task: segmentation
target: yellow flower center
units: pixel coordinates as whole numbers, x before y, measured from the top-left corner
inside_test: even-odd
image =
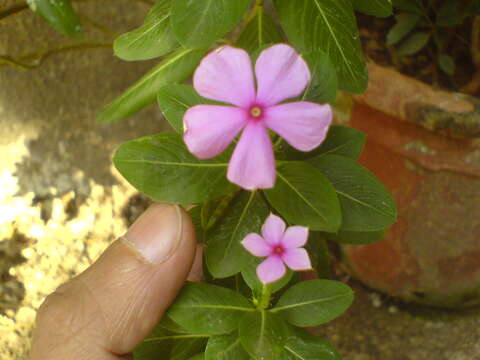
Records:
[[[252,117],[257,118],[261,116],[262,114],[262,109],[256,106],[251,108],[250,113]]]

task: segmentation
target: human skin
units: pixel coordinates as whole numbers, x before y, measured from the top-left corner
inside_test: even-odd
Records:
[[[187,280],[199,281],[201,276],[201,249],[197,249],[194,228],[190,218],[183,209],[176,205],[156,204],[148,209],[131,227],[125,235],[114,242],[91,267],[65,284],[61,285],[55,292],[48,296],[38,311],[30,356],[30,360],[82,359],[101,360],[132,359],[131,352],[153,329]]]

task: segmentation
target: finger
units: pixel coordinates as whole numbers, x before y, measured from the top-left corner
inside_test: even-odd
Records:
[[[31,359],[118,359],[122,355],[127,354],[149,334],[182,287],[191,269],[195,254],[195,238],[193,225],[187,213],[175,205],[158,204],[151,207],[134,223],[125,236],[113,243],[91,267],[49,296],[39,311],[31,354]]]

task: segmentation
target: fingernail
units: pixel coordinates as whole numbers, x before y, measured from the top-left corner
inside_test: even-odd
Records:
[[[178,205],[162,204],[155,204],[146,210],[135,222],[130,228],[124,237],[134,248],[145,261],[154,264],[159,264],[168,260],[176,251],[180,243],[182,236],[182,218],[181,211]]]

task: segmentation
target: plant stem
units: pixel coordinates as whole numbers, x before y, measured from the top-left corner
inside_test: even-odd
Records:
[[[262,293],[258,303],[258,305],[257,307],[262,310],[266,309],[270,306],[271,294],[271,289],[269,285],[265,284],[264,284],[262,289]]]

